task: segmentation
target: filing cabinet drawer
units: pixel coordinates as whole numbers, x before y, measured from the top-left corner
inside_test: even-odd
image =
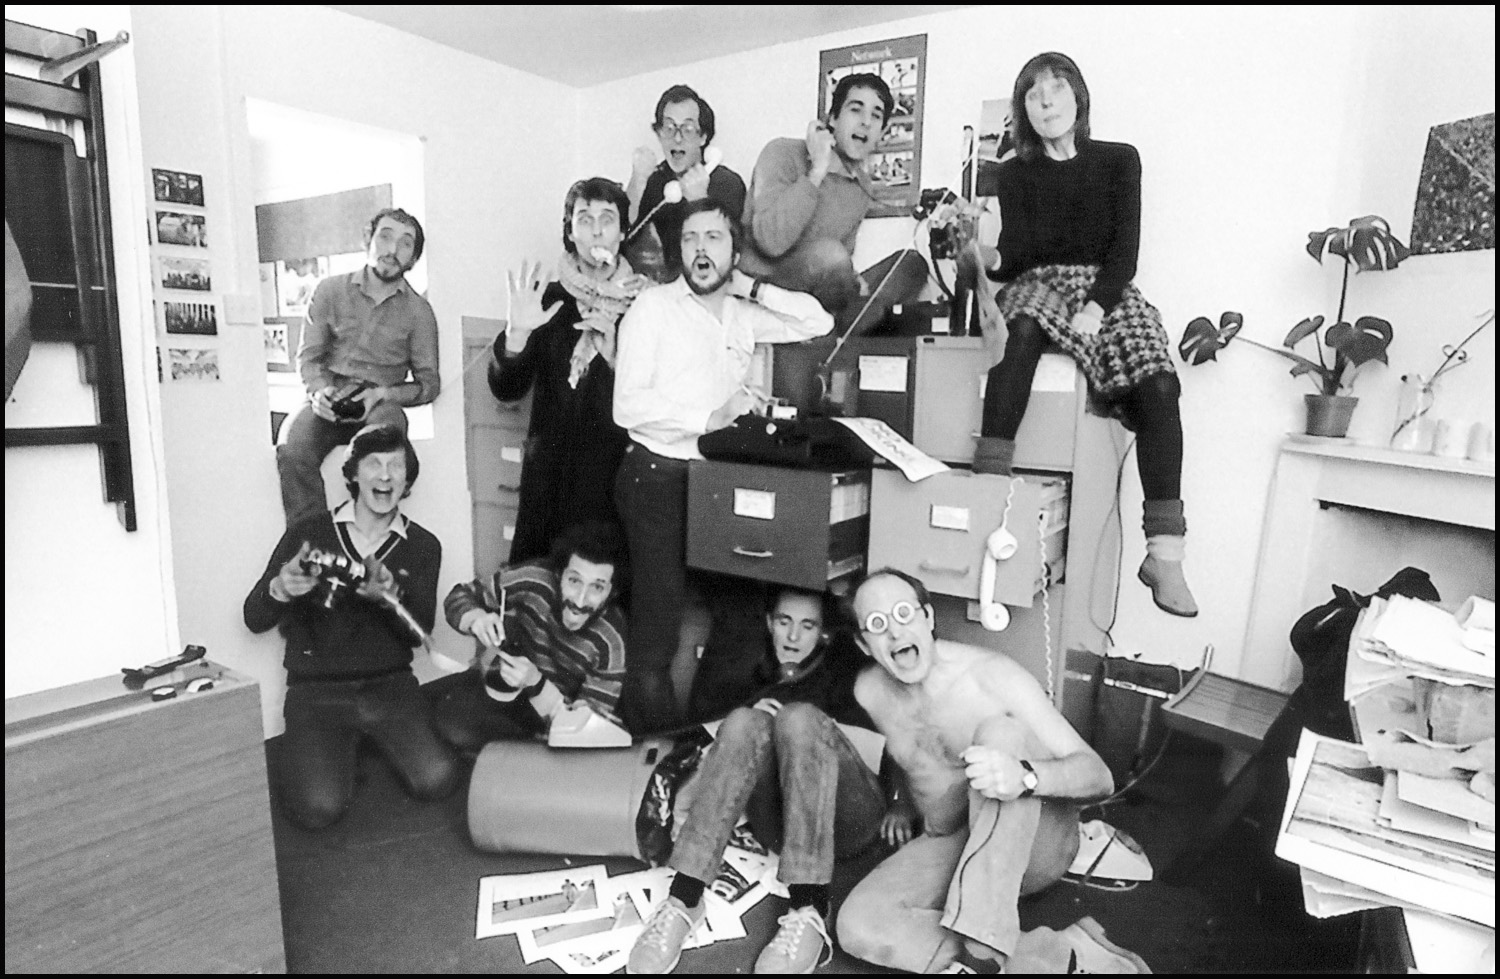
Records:
[[[1046,582],[1061,580],[1066,541],[1067,483],[1058,477],[1016,477],[1013,490],[1011,478],[953,470],[913,483],[895,469],[877,469],[873,475],[869,567],[893,567],[918,577],[934,593],[977,600],[987,538],[1003,522],[1019,543],[1015,555],[997,564],[995,599],[1007,605],[1029,607]]]
[[[687,564],[691,567],[819,591],[830,581],[863,568],[869,525],[870,501],[870,469],[858,469],[835,472],[697,460],[690,465],[687,541]]]
[[[525,444],[525,433],[491,426],[478,426],[470,429],[469,460],[471,491],[476,502],[499,502],[499,493],[519,489],[524,464]]]
[[[517,494],[511,494],[505,503],[476,503],[473,508],[473,519],[474,563],[477,576],[496,571],[509,561],[511,544],[515,535],[517,511]]]
[[[466,423],[471,427],[478,425],[493,426],[524,433],[528,427],[531,398],[531,393],[515,402],[502,402],[494,397],[487,380],[490,360],[490,341],[474,337],[464,337],[464,364],[468,369],[463,378]]]
[[[772,376],[773,393],[805,410],[826,409],[846,417],[867,417],[881,419],[922,451],[943,462],[971,464],[981,429],[983,402],[991,363],[981,337],[924,336],[901,338],[860,338],[849,341],[836,359],[829,380],[829,397],[825,402],[816,372],[834,347],[829,338],[775,347]],[[1071,470],[1078,404],[1084,386],[1071,359],[1060,353],[1046,353],[1036,371],[1025,417],[1018,433],[1015,463],[1018,467],[1062,471]]]

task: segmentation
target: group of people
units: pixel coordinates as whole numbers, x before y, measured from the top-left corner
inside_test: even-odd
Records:
[[[280,800],[294,821],[315,828],[338,820],[354,799],[356,746],[368,736],[419,798],[442,798],[459,784],[462,755],[495,740],[538,735],[564,706],[580,704],[638,734],[675,730],[685,719],[673,671],[694,586],[685,559],[688,468],[701,438],[764,406],[747,381],[755,345],[869,331],[927,283],[926,261],[908,248],[856,273],[852,260],[857,231],[874,199],[865,165],[893,110],[890,90],[876,74],[851,74],[838,81],[827,117],[764,147],[747,186],[708,150],[717,124],[711,106],[687,85],[672,86],[658,100],[654,121],[664,160],[641,148],[628,189],[601,176],[575,182],[564,199],[562,259],[554,278],[529,262],[507,277],[508,326],[494,339],[487,380],[497,399],[533,398],[514,544],[502,570],[453,587],[442,606],[450,627],[475,639],[475,661],[434,698],[418,688],[410,663],[436,622],[440,542],[400,511],[420,469],[401,410],[438,397],[437,318],[404,278],[425,245],[421,223],[401,209],[381,210],[366,228],[366,268],[320,282],[310,305],[298,360],[310,397],[277,448],[288,527],[244,605],[245,624],[258,633],[279,625],[286,638],[286,730],[272,773]],[[756,971],[810,972],[833,947],[828,891],[835,861],[881,839],[900,848],[853,891],[838,915],[837,942],[854,956],[909,971],[998,971],[1018,942],[1017,898],[1058,880],[1077,850],[1078,806],[1111,792],[1110,772],[1023,669],[1003,654],[935,638],[935,609],[921,581],[888,568],[868,575],[844,598],[786,589],[770,594],[757,641],[725,652],[746,662],[744,690],[710,692],[730,709],[694,782],[693,801],[672,852],[673,885],[631,954],[630,972],[668,972],[703,915],[703,892],[741,815],[778,848],[792,903]],[[1090,140],[1088,90],[1071,59],[1047,53],[1025,66],[1014,90],[1018,158],[1005,164],[999,247],[968,244],[964,264],[1006,352],[991,374],[976,470],[1008,473],[1037,358],[1050,343],[1078,360],[1096,398],[1138,431],[1149,551],[1139,575],[1167,611],[1195,613],[1182,571],[1181,437],[1176,384],[1159,315],[1134,287],[1141,172],[1133,147]],[[341,443],[349,501],[327,511],[320,464]],[[878,773],[859,759],[846,725],[883,734],[886,758]]]

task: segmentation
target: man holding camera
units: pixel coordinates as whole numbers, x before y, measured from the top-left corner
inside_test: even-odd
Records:
[[[810,122],[804,139],[777,138],[763,148],[754,170],[744,220],[748,234],[739,268],[751,276],[791,290],[810,293],[834,316],[837,329],[857,336],[878,326],[892,307],[915,298],[925,284],[929,274],[925,260],[915,250],[905,249],[856,274],[852,261],[858,229],[875,200],[866,166],[869,157],[879,144],[895,102],[888,87],[878,75],[857,72],[840,79],[832,94],[829,117]]]
[[[464,750],[477,751],[490,741],[539,735],[566,704],[580,700],[596,713],[616,724],[625,670],[625,620],[615,596],[615,583],[623,568],[623,544],[615,524],[591,520],[568,528],[554,542],[550,556],[520,563],[454,586],[443,603],[445,615],[452,628],[476,638],[479,648],[474,669],[435,682],[446,691],[436,705],[436,726],[443,739]]]
[[[404,433],[392,426],[367,426],[351,439],[342,471],[352,499],[335,509],[298,523],[282,534],[265,571],[244,602],[244,622],[256,634],[278,625],[286,639],[284,663],[288,679],[284,713],[286,728],[271,771],[280,797],[293,821],[309,829],[321,828],[343,817],[354,796],[357,744],[366,735],[394,766],[412,796],[438,800],[454,790],[460,774],[455,753],[433,731],[429,707],[411,670],[413,648],[423,643],[435,620],[441,545],[432,534],[400,513],[400,503],[418,476],[420,462]]]
[[[287,420],[277,454],[284,510],[289,527],[323,512],[327,503],[320,467],[328,453],[366,425],[391,425],[405,433],[407,424],[404,408],[432,402],[440,392],[437,322],[430,303],[412,289],[405,276],[424,252],[425,236],[419,221],[401,209],[387,208],[377,213],[365,229],[366,265],[361,271],[328,277],[319,283],[310,302],[298,350],[298,366],[308,393],[308,403]]]

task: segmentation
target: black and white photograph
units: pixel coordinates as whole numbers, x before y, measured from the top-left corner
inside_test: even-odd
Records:
[[[152,168],[154,196],[155,201],[198,206],[205,206],[202,175],[171,170]]]
[[[174,381],[220,381],[220,370],[218,352],[215,348],[168,348],[170,377]]]
[[[201,214],[157,210],[155,214],[157,240],[159,244],[183,245],[197,247],[206,247],[208,243],[206,233],[206,217]]]
[[[211,302],[182,302],[166,301],[164,305],[165,328],[168,334],[208,335],[216,335],[218,331],[216,304]]]
[[[6,972],[15,974],[698,975],[1495,975],[1495,285],[1496,4],[123,5],[63,3],[6,7]]]
[[[610,917],[614,908],[601,903],[600,893],[608,876],[602,864],[552,871],[481,878],[476,938],[512,934],[523,929],[528,930]]]
[[[160,284],[163,288],[196,291],[212,291],[210,260],[198,259],[164,255],[158,257],[160,272]]]

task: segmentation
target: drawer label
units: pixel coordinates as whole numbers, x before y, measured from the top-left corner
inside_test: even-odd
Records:
[[[502,527],[502,536],[505,541],[513,541],[515,535],[516,529],[515,525],[507,524]]]
[[[886,356],[865,355],[858,357],[859,389],[864,391],[891,392],[901,393],[907,391],[907,379],[909,358],[897,356]]]
[[[946,506],[933,504],[930,509],[930,516],[929,523],[932,528],[952,530],[966,532],[970,530],[970,509],[965,507]]]
[[[870,484],[866,482],[836,484],[831,490],[830,501],[830,524],[835,524],[869,514],[870,509]]]
[[[772,491],[754,490],[736,487],[733,496],[733,511],[736,516],[765,520],[775,520],[776,493]]]
[[[500,453],[501,459],[504,462],[519,464],[523,463],[523,451],[521,447],[517,446],[503,446]]]

